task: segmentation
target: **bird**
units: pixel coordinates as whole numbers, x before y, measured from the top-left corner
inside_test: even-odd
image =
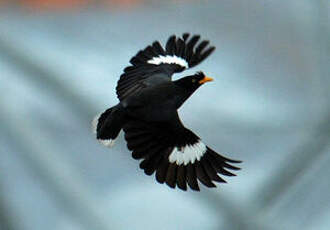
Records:
[[[208,40],[201,40],[201,35],[185,33],[180,36],[172,35],[168,39],[164,48],[158,40],[139,51],[130,60],[130,65],[124,69],[117,83],[116,92],[119,103],[96,116],[92,122],[97,140],[102,144],[108,147],[112,147],[120,131],[124,130],[124,137],[127,143],[127,147],[132,153],[133,158],[140,161],[140,167],[147,176],[155,173],[155,180],[162,184],[166,184],[171,188],[178,188],[185,191],[189,188],[194,191],[200,191],[200,184],[210,188],[216,187],[215,183],[227,183],[221,176],[236,176],[231,170],[240,170],[240,168],[232,164],[241,163],[241,161],[228,158],[219,154],[205,144],[199,136],[184,126],[178,114],[178,110],[189,97],[202,85],[213,80],[201,71],[196,72],[195,74],[183,77],[177,80],[172,80],[172,75],[196,66],[204,60],[215,50],[215,46],[210,46]]]

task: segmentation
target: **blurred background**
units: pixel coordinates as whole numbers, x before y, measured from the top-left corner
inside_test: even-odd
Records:
[[[170,1],[124,0],[0,0],[0,230],[46,230],[169,229],[191,229],[272,230],[279,229],[328,230],[330,226],[330,73],[330,22],[329,18],[330,2],[326,0],[258,1],[232,0],[174,0]],[[225,178],[228,182],[215,189],[202,188],[201,192],[173,190],[156,182],[154,178],[146,176],[126,148],[122,132],[114,148],[108,149],[99,145],[91,131],[90,123],[94,115],[117,103],[115,88],[118,78],[134,53],[159,39],[163,44],[171,34],[180,35],[184,32],[196,33],[209,40],[218,48],[213,55],[193,70],[175,75],[174,79],[199,70],[215,78],[214,82],[201,87],[179,111],[183,122],[201,137],[209,146],[228,157],[243,160],[237,177]]]

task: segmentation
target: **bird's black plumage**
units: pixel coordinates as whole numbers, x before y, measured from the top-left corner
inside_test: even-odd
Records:
[[[175,81],[171,80],[172,75],[182,71],[187,68],[193,67],[200,63],[214,51],[215,47],[209,45],[209,41],[204,40],[199,43],[200,35],[195,35],[190,38],[189,34],[183,34],[182,38],[173,35],[168,40],[164,49],[158,41],[140,51],[130,60],[131,66],[126,67],[118,82],[116,89],[120,102],[115,106],[107,110],[94,120],[97,138],[100,142],[108,146],[112,146],[121,129],[124,130],[128,149],[132,151],[133,158],[142,160],[139,167],[148,175],[155,173],[158,183],[164,183],[173,188],[177,187],[183,190],[187,190],[187,185],[193,190],[199,190],[198,181],[208,187],[215,187],[214,182],[226,182],[218,175],[235,176],[230,170],[236,170],[240,169],[230,164],[241,162],[223,157],[204,144],[199,137],[183,125],[176,110],[202,85],[212,79],[205,76],[203,72],[198,72],[193,75],[185,77]]]

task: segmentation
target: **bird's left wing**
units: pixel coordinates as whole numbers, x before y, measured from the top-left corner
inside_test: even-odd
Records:
[[[187,190],[187,183],[192,190],[199,190],[198,181],[208,187],[215,187],[214,182],[226,183],[218,174],[229,176],[235,176],[228,170],[238,170],[238,168],[229,163],[240,163],[240,161],[229,159],[217,153],[203,143],[200,138],[191,131],[183,126],[177,114],[176,119],[168,122],[157,122],[151,123],[134,119],[129,119],[124,126],[125,138],[127,142],[128,149],[132,151],[132,155],[134,159],[142,159],[140,166],[148,176],[156,172],[156,180],[160,183],[164,183],[173,188],[177,187],[183,190]]]
[[[125,68],[123,74],[121,75],[116,88],[117,95],[120,101],[133,94],[147,87],[171,80],[172,73],[180,72],[188,68],[194,67],[205,59],[214,51],[215,47],[209,45],[209,41],[205,40],[202,41],[197,45],[200,39],[200,35],[194,35],[189,39],[189,34],[185,33],[182,38],[174,36],[174,35],[169,38],[164,49],[158,41],[153,42],[152,45],[147,46],[144,50],[140,50],[130,61],[132,65]]]

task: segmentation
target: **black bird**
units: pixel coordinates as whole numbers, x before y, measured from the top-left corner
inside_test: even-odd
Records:
[[[156,180],[160,183],[165,183],[172,188],[178,187],[183,190],[187,190],[187,183],[192,190],[199,190],[198,180],[207,187],[215,187],[214,182],[226,183],[218,174],[229,176],[235,176],[227,169],[236,170],[240,169],[229,163],[238,163],[242,161],[232,160],[220,155],[204,144],[199,137],[182,124],[177,111],[186,100],[203,84],[213,80],[202,72],[173,81],[171,79],[173,74],[195,66],[204,60],[214,51],[215,47],[209,45],[209,41],[204,40],[197,44],[200,39],[200,35],[195,35],[190,38],[189,34],[185,33],[182,37],[171,36],[168,40],[164,49],[157,40],[143,50],[141,50],[130,60],[131,66],[126,67],[117,84],[116,92],[120,102],[95,118],[93,122],[97,138],[100,142],[108,147],[112,146],[121,129],[124,130],[128,149],[132,151],[133,159],[142,159],[140,166],[148,176],[156,172]]]

